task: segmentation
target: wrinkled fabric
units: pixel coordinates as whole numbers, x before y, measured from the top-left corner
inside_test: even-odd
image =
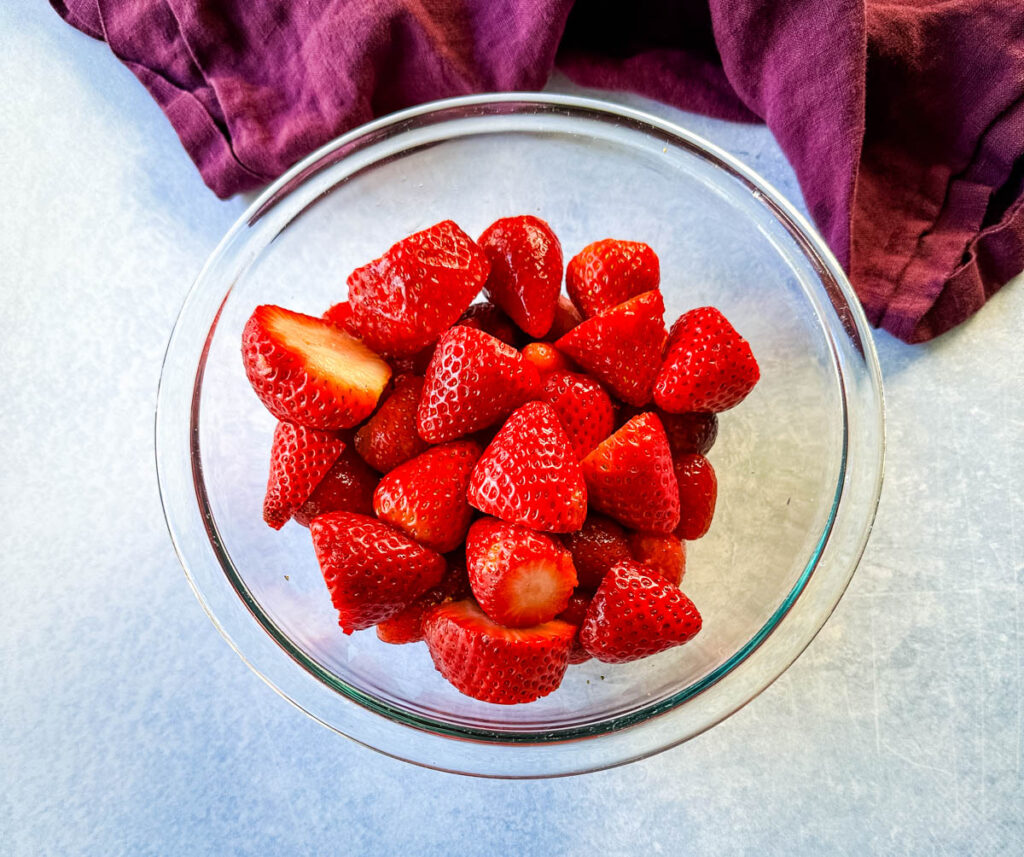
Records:
[[[79,30],[106,42],[157,99],[210,188],[221,197],[265,184],[329,139],[374,117],[428,100],[478,92],[540,89],[556,65],[579,84],[640,93],[684,109],[733,120],[766,122],[792,164],[813,218],[853,282],[870,321],[910,343],[931,339],[967,318],[1024,266],[1024,8],[1020,0],[774,0],[579,0],[370,0],[50,0],[57,12]]]

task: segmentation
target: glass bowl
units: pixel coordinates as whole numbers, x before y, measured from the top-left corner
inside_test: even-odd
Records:
[[[720,150],[670,122],[609,103],[554,95],[510,94],[453,99],[408,110],[344,134],[297,165],[260,196],[220,243],[190,291],[171,336],[161,376],[156,418],[157,468],[167,524],[180,559],[202,605],[240,656],[278,692],[323,724],[380,752],[438,769],[487,776],[538,778],[600,769],[647,756],[700,734],[755,697],[798,656],[834,609],[862,553],[877,505],[882,473],[883,415],[880,375],[869,328],[841,269],[814,230],[765,182]],[[722,415],[719,439],[710,454],[719,478],[718,511],[708,536],[691,544],[683,588],[704,614],[704,629],[691,643],[633,664],[572,666],[558,692],[529,705],[499,706],[463,697],[435,672],[424,644],[388,646],[371,631],[342,635],[306,530],[293,522],[277,533],[262,523],[261,507],[274,422],[247,384],[240,357],[240,331],[255,305],[271,302],[315,315],[346,296],[346,275],[405,235],[450,217],[475,236],[499,216],[534,213],[552,224],[568,259],[589,242],[609,236],[646,241],[660,254],[667,322],[691,307],[716,304],[752,344],[763,378],[744,404]]]

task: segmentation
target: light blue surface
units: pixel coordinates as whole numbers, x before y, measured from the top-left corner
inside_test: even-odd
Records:
[[[323,729],[272,693],[221,640],[186,585],[162,523],[152,460],[152,415],[164,341],[189,283],[245,201],[219,202],[205,189],[166,121],[131,75],[102,46],[67,28],[44,4],[15,0],[0,6],[0,157],[4,190],[0,213],[0,396],[3,432],[0,646],[0,854],[639,854],[1015,854],[1024,849],[1024,780],[1021,769],[1024,553],[1020,320],[1024,315],[1024,277],[1005,288],[973,322],[926,347],[909,348],[882,334],[878,341],[888,394],[889,454],[880,518],[863,564],[833,618],[801,659],[768,691],[728,721],[685,746],[626,768],[572,779],[529,783],[487,782],[434,773],[376,755]],[[712,139],[753,166],[791,198],[799,198],[791,172],[765,129],[718,123],[629,98]]]

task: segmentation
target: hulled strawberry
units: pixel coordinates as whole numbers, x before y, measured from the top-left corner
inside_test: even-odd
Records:
[[[315,430],[280,420],[275,430],[271,448],[269,478],[263,505],[263,518],[268,525],[279,530],[307,500],[347,446],[337,433]]]
[[[596,590],[609,569],[620,562],[633,559],[626,532],[620,525],[608,518],[592,512],[588,517],[580,530],[564,536],[564,543],[571,553],[580,588],[592,592]]]
[[[520,331],[509,317],[489,300],[471,305],[455,324],[474,328],[489,334],[511,346],[516,347],[522,335]]]
[[[581,460],[613,432],[615,415],[611,399],[598,382],[584,375],[570,372],[555,372],[546,379],[540,398],[549,404],[555,412],[569,439],[577,456]]]
[[[685,543],[674,535],[643,532],[631,532],[628,537],[630,550],[635,561],[645,566],[651,571],[656,572],[673,584],[679,585],[685,573]]]
[[[706,455],[713,446],[718,434],[718,418],[716,414],[693,412],[674,414],[658,409],[656,411],[665,431],[673,457],[693,453]]]
[[[370,466],[382,473],[386,473],[425,450],[429,445],[418,435],[416,418],[424,383],[423,379],[413,376],[402,376],[396,383],[393,390],[373,416],[356,432],[354,442],[357,452]]]
[[[577,589],[570,597],[566,608],[555,618],[573,625],[577,628],[569,658],[569,664],[579,664],[591,659],[592,655],[583,648],[579,638],[579,630],[582,626],[586,613],[592,598],[592,593]]]
[[[572,365],[565,356],[550,343],[544,342],[532,342],[523,347],[522,352],[525,359],[534,365],[537,370],[542,382],[553,373],[572,370]]]
[[[660,281],[660,264],[657,256],[648,245],[638,242],[605,239],[590,244],[570,260],[566,273],[566,289],[573,303],[586,318],[595,316],[644,292],[656,289]]]
[[[711,524],[717,500],[717,479],[713,467],[704,456],[697,454],[690,454],[677,457],[673,466],[679,494],[680,518],[675,534],[679,539],[694,540],[705,535]]]
[[[294,520],[303,526],[308,526],[313,519],[328,512],[345,511],[363,515],[373,515],[373,496],[379,477],[357,454],[351,445],[347,445],[332,467],[318,484],[310,496],[294,514]]]
[[[444,603],[466,599],[472,595],[464,562],[450,562],[440,583],[415,600],[410,605],[376,626],[377,637],[383,642],[391,644],[404,644],[417,642],[423,639],[423,625],[426,617],[433,608]]]

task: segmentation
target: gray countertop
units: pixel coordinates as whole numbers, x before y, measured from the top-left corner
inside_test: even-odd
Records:
[[[194,275],[246,200],[218,201],[203,185],[168,124],[134,78],[101,46],[67,27],[43,4],[17,0],[0,5],[0,157],[4,190],[0,213],[0,395],[3,444],[0,633],[0,854],[407,854],[1020,854],[1024,849],[1022,592],[1024,588],[1024,418],[1020,323],[1024,313],[1024,276],[1004,288],[974,320],[929,345],[914,347],[877,335],[889,411],[886,481],[875,530],[863,562],[832,619],[796,664],[762,695],[724,723],[682,747],[620,769],[570,779],[534,782],[483,781],[435,773],[380,756],[327,731],[272,693],[225,644],[190,592],[167,537],[157,493],[152,450],[152,418],[161,357],[175,314]],[[674,119],[725,147],[799,202],[793,175],[765,128],[727,125],[629,97],[612,96]]]

